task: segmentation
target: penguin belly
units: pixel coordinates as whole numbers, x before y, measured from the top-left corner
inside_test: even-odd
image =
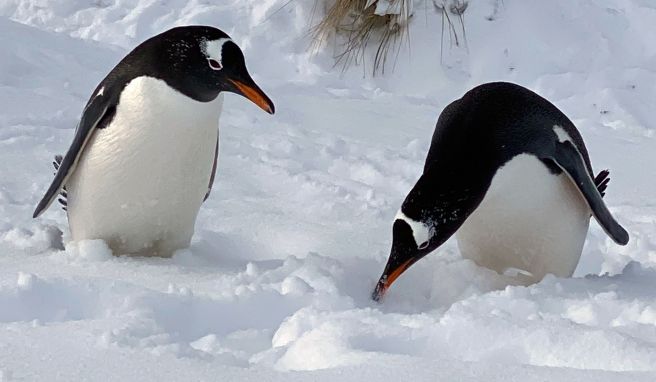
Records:
[[[206,103],[196,101],[174,90],[163,81],[150,77],[137,77],[129,83],[121,94],[114,119],[105,128],[95,131],[80,158],[76,169],[67,184],[69,223],[73,240],[104,239],[116,255],[129,254],[148,256],[171,256],[175,250],[189,246],[198,212],[208,188],[218,134],[218,121],[221,111],[223,96]]]
[[[501,274],[514,275],[520,283],[529,284],[537,282],[550,273],[560,277],[570,277],[578,264],[588,229],[591,213],[588,206],[576,187],[565,173],[553,174],[537,157],[527,154],[522,154],[513,158],[497,171],[482,202],[456,233],[458,245],[462,256]]]

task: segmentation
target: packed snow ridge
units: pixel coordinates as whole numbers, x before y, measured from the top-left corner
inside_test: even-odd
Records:
[[[441,17],[422,1],[415,1],[410,26],[410,46],[403,45],[393,68],[383,77],[371,77],[366,66],[334,71],[331,45],[314,54],[309,52],[308,28],[324,11],[310,2],[235,0],[221,2],[110,0],[97,1],[9,0],[0,2],[0,181],[0,380],[173,380],[360,381],[366,378],[471,381],[653,381],[656,377],[656,159],[653,107],[656,99],[656,4],[638,0],[530,1],[516,0],[471,2],[465,14],[468,47],[446,47],[442,58],[439,50]],[[370,294],[389,254],[392,221],[403,198],[420,174],[434,124],[443,107],[476,85],[493,79],[520,83],[552,101],[573,120],[585,138],[595,170],[610,168],[612,178],[605,200],[632,236],[628,247],[618,247],[593,222],[575,278],[561,279],[550,276],[530,287],[508,286],[506,278],[460,258],[454,241],[422,260],[400,278],[381,305],[370,300]],[[65,214],[54,207],[36,221],[31,218],[33,208],[52,178],[51,160],[68,148],[79,115],[93,88],[127,51],[141,41],[174,25],[207,24],[222,28],[242,47],[251,73],[276,103],[277,113],[273,119],[240,97],[228,96],[220,126],[221,142],[219,171],[212,194],[202,208],[191,247],[168,259],[113,257],[103,241],[70,242]]]

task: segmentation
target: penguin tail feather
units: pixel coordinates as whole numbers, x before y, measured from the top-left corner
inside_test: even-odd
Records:
[[[67,212],[67,191],[65,185],[60,193],[61,197],[57,201],[62,205],[62,209]],[[63,159],[63,155],[56,155],[53,162],[52,163],[55,170],[55,175],[57,171],[58,171]]]
[[[594,183],[602,197],[605,196],[605,191],[607,187],[610,180],[609,174],[609,170],[606,169],[599,172],[595,178]]]

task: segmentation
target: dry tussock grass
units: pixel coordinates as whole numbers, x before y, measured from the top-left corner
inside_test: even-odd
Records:
[[[371,42],[377,44],[373,65],[373,75],[379,72],[384,73],[389,54],[395,47],[398,54],[398,42],[402,37],[407,35],[407,28],[399,22],[400,15],[378,15],[374,13],[376,8],[375,1],[367,7],[367,0],[336,0],[334,4],[327,10],[326,15],[320,23],[312,29],[312,33],[316,44],[320,45],[324,43],[332,36],[339,35],[344,37],[344,42],[335,57],[337,65],[342,64],[344,69],[353,64],[366,64],[365,50]],[[391,0],[403,10],[408,9],[406,3],[413,0]]]
[[[400,44],[403,38],[409,39],[407,24],[411,15],[406,14],[396,15],[375,15],[376,1],[370,2],[366,0],[334,0],[334,4],[327,9],[325,17],[311,31],[316,49],[332,37],[339,36],[344,38],[335,55],[335,65],[342,65],[343,70],[352,64],[363,65],[366,72],[366,57],[365,53],[369,44],[376,44],[375,53],[373,59],[372,74],[384,73],[390,54],[398,55]],[[447,35],[452,46],[466,45],[466,37],[464,23],[464,14],[468,4],[468,0],[425,0],[432,1],[434,9],[442,14],[442,34],[440,48],[443,53],[445,36]],[[401,9],[402,13],[408,11],[411,0],[390,0],[396,9]],[[458,20],[461,28],[456,27],[454,20]]]

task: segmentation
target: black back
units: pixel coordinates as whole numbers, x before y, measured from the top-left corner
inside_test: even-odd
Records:
[[[497,82],[484,84],[474,88],[445,108],[438,120],[426,161],[424,172],[445,157],[465,156],[478,163],[477,158],[485,158],[490,167],[497,168],[519,153],[525,152],[539,154],[551,149],[554,143],[553,125],[558,125],[566,131],[584,158],[586,166],[592,175],[592,170],[588,153],[582,138],[574,125],[560,110],[547,100],[532,91],[515,84],[504,82]]]

